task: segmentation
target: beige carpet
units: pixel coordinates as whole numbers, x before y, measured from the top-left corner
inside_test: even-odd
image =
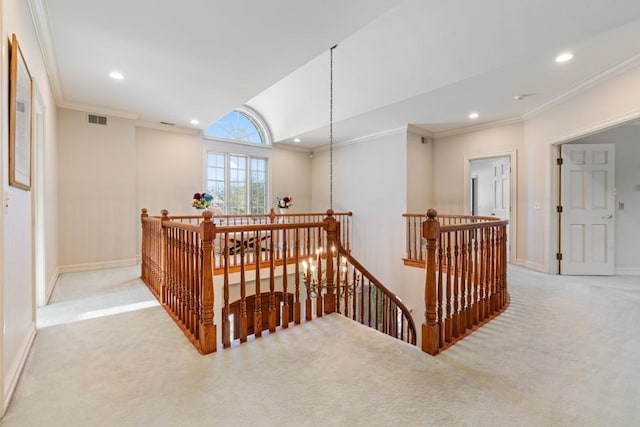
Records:
[[[502,316],[434,359],[414,348],[336,315],[330,316],[208,356],[201,357],[137,279],[138,267],[63,275],[56,289],[52,304],[39,311],[40,329],[12,403],[1,425],[12,426],[389,426],[405,425],[552,426],[631,426],[640,424],[640,341],[637,330],[640,325],[640,277],[562,277],[545,275],[518,268],[510,268],[511,306]]]

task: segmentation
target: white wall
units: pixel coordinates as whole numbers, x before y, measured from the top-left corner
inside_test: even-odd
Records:
[[[433,156],[434,142],[412,132],[407,132],[407,166],[406,181],[407,190],[406,213],[425,213],[427,209],[433,207],[433,189],[434,181],[432,173],[433,165]]]
[[[339,212],[352,211],[353,236],[352,253],[360,262],[386,286],[398,294],[402,294],[403,270],[402,258],[405,246],[405,228],[402,216],[407,206],[407,137],[405,130],[399,132],[347,145],[337,145],[334,149],[334,197],[333,210]],[[329,153],[327,149],[315,153],[312,170],[313,211],[325,211],[329,206]]]
[[[44,226],[46,262],[45,267],[45,280],[49,285],[55,281],[57,264],[57,212],[56,117],[55,103],[42,58],[27,2],[15,0],[6,0],[2,3],[2,90],[1,102],[2,144],[0,162],[2,193],[7,195],[9,200],[2,199],[8,206],[0,223],[0,239],[2,243],[0,251],[0,287],[2,291],[1,318],[3,331],[0,355],[2,359],[2,390],[3,404],[0,408],[4,412],[12,394],[35,333],[35,302],[34,261],[32,226],[32,216],[34,185],[31,192],[8,186],[8,100],[9,38],[15,33],[31,75],[43,99],[45,110],[45,159],[44,170],[46,182],[45,206],[47,213]]]
[[[518,234],[526,239],[527,244],[519,256],[523,257],[531,267],[546,271],[555,271],[555,262],[554,257],[557,246],[556,214],[554,209],[557,198],[556,190],[557,186],[552,148],[554,144],[565,142],[603,130],[640,116],[640,65],[609,76],[608,80],[603,81],[527,120],[524,129],[524,150],[519,162],[522,167],[520,186],[527,189],[527,197],[520,211],[523,220],[519,223],[527,234]],[[535,203],[540,203],[540,209],[535,209]]]
[[[464,206],[468,204],[465,177],[465,168],[469,168],[469,160],[478,158],[493,157],[515,152],[520,160],[523,149],[523,123],[519,122],[446,137],[436,138],[434,153],[434,196],[435,206],[438,212],[454,214],[466,214]],[[517,228],[516,259],[520,259],[520,254],[524,253],[524,248],[531,240],[526,237],[532,234],[524,234],[528,229],[528,225],[521,215],[522,210],[516,204],[522,204],[527,197],[528,188],[522,184],[523,171],[519,159],[517,163],[510,166],[517,171],[516,183],[512,180],[511,185],[516,187],[517,198],[511,200],[512,212],[516,212],[516,218],[511,217]],[[540,232],[533,239],[540,238]]]
[[[274,151],[272,161],[272,199],[274,206],[277,201],[277,197],[288,196],[293,197],[293,206],[288,210],[292,213],[299,212],[310,212],[312,208],[311,185],[311,164],[310,153],[306,151],[294,150],[282,145],[276,145]]]
[[[640,186],[640,136],[640,126],[623,126],[578,140],[577,143],[588,143],[615,144],[616,154],[615,162],[616,166],[615,181],[616,194],[615,198],[616,240],[615,253],[616,273],[621,274],[633,274],[640,275],[640,260],[637,255],[638,242],[640,241]],[[618,203],[624,203],[624,209],[619,209]]]
[[[195,211],[191,207],[191,198],[194,193],[205,191],[203,187],[203,172],[202,147],[200,138],[195,136],[138,127],[135,135],[137,188],[136,212],[138,217],[142,208],[147,208],[150,215],[160,215],[161,209],[167,209],[172,215],[193,215]],[[138,233],[141,226],[137,225]]]
[[[59,108],[58,119],[59,199],[59,260],[62,272],[78,269],[107,267],[134,263],[136,252],[135,239],[138,220],[136,209],[136,154],[134,121],[110,116],[106,126],[87,123],[87,113]]]

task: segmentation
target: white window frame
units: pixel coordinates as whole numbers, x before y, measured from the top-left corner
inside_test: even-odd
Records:
[[[270,212],[268,207],[272,206],[271,194],[272,180],[272,148],[257,144],[239,144],[235,142],[230,142],[212,139],[204,142],[203,146],[202,177],[202,188],[208,189],[208,157],[209,153],[219,154],[225,156],[225,192],[228,192],[229,177],[228,156],[247,156],[247,185],[249,185],[250,163],[251,158],[266,159],[266,166],[265,171],[266,175],[265,190],[266,195],[265,204],[266,213]],[[227,214],[229,205],[225,202],[225,214]],[[247,191],[247,197],[250,198],[250,191]],[[248,199],[247,206],[250,207]]]
[[[264,141],[261,144],[238,140],[211,136],[206,134],[206,128],[202,130],[202,139],[244,145],[255,147],[271,148],[273,144],[272,137],[269,128],[259,114],[249,107],[247,106],[242,106],[235,109],[234,110],[246,115],[256,126],[258,130],[261,134]]]

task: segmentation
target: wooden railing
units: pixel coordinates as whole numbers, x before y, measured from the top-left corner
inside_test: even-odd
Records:
[[[507,290],[507,236],[506,227],[509,221],[488,217],[438,216],[436,210],[430,209],[421,227],[422,235],[426,242],[423,252],[425,259],[425,321],[422,326],[422,350],[433,355],[470,333],[480,325],[498,315],[508,306],[509,298]]]
[[[322,223],[326,213],[294,213],[288,214],[276,213],[272,208],[270,213],[253,215],[216,215],[212,217],[212,222],[218,227],[236,227],[250,225],[281,224]],[[252,246],[254,237],[263,241],[263,250],[261,254],[261,262],[268,262],[267,255],[273,254],[276,264],[282,264],[284,255],[282,249],[285,245],[282,233],[270,233],[266,231],[259,236],[248,236],[246,233],[243,240],[240,235],[230,234],[230,247],[229,268],[234,272],[240,272],[240,245]],[[321,226],[313,229],[300,229],[301,257],[312,255],[315,248],[326,246],[325,238]],[[346,249],[350,251],[351,237],[351,212],[335,213],[334,217],[341,223],[340,239]],[[223,268],[221,253],[224,246],[224,236],[218,232],[213,243],[215,257],[214,270],[216,275],[222,274]],[[202,220],[202,216],[167,216],[170,221],[198,225]],[[294,243],[290,240],[286,245],[289,251],[287,258],[292,260]],[[245,261],[244,268],[253,269],[256,261],[252,258]],[[264,240],[273,240],[275,252],[267,252],[266,247],[270,244]]]
[[[402,215],[406,221],[406,257],[403,258],[405,265],[409,265],[424,268],[426,259],[425,242],[422,228],[426,217],[424,213],[422,214],[406,213]],[[476,224],[498,220],[494,217],[469,216],[465,215],[448,215],[438,215],[438,220],[441,226],[459,225],[466,224]]]
[[[342,243],[342,219],[350,214],[336,215],[330,210],[322,221],[254,221],[249,218],[241,224],[214,225],[212,212],[204,212],[201,223],[195,224],[187,217],[171,218],[165,209],[160,217],[150,217],[144,209],[141,216],[142,228],[142,279],[200,352],[204,354],[217,350],[217,332],[214,319],[216,291],[223,295],[219,302],[222,347],[229,347],[234,340],[246,341],[249,334],[259,338],[264,330],[274,331],[315,317],[328,313],[338,312],[397,338],[415,344],[415,326],[407,309],[398,299],[354,259]],[[309,274],[300,267],[311,257],[324,261],[325,269],[317,272],[318,282],[311,283]],[[313,218],[299,213],[295,218]],[[214,284],[214,274],[218,269],[220,273]],[[252,311],[248,311],[248,304],[253,304]]]

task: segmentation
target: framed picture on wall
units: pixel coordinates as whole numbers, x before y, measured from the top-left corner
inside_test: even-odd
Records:
[[[9,185],[29,191],[31,187],[31,129],[32,107],[32,79],[18,43],[16,35],[13,33],[11,43],[9,85],[10,89],[9,98]]]

